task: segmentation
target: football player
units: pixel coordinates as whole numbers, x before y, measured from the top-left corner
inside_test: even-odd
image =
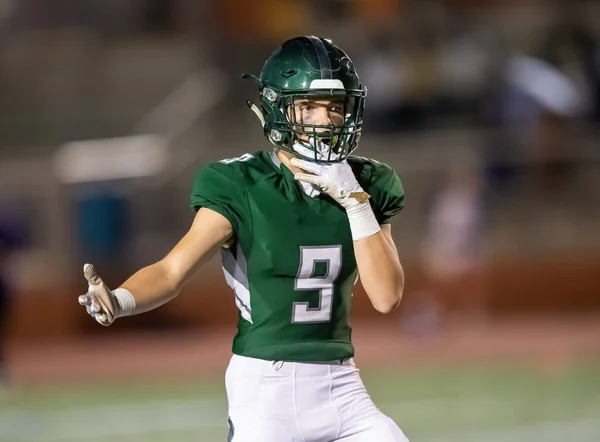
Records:
[[[233,354],[225,375],[229,409],[229,442],[316,442],[333,441],[356,442],[403,442],[407,440],[396,424],[377,409],[364,387],[353,360],[354,352],[349,321],[352,290],[359,277],[374,308],[383,314],[393,311],[401,300],[405,278],[391,234],[390,221],[403,207],[404,191],[396,172],[383,163],[351,155],[359,143],[366,92],[348,55],[329,40],[307,35],[287,41],[268,58],[259,77],[244,75],[256,84],[259,94],[258,104],[246,102],[260,120],[265,136],[274,146],[273,150],[254,152],[204,165],[196,174],[191,195],[191,206],[197,213],[189,231],[164,259],[138,271],[113,292],[106,287],[90,263],[83,267],[90,290],[78,300],[99,323],[108,327],[118,317],[146,312],[168,302],[215,253],[221,251],[223,271],[239,310],[238,332],[233,340]]]

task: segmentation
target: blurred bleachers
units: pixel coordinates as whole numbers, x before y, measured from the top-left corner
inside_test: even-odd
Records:
[[[20,208],[31,244],[17,253],[14,276],[18,288],[35,288],[42,274],[59,284],[73,284],[79,276],[77,269],[87,253],[78,236],[77,202],[94,189],[94,184],[62,184],[56,175],[55,153],[67,142],[148,134],[168,137],[169,164],[160,174],[141,179],[96,183],[98,189],[124,197],[129,213],[120,261],[106,264],[122,276],[163,255],[185,231],[192,218],[186,201],[194,170],[203,162],[268,148],[255,118],[247,109],[243,100],[257,98],[252,85],[239,79],[242,72],[258,73],[266,56],[284,39],[303,32],[330,36],[350,53],[369,89],[365,131],[358,154],[391,163],[403,179],[407,194],[406,209],[393,226],[403,260],[421,262],[424,242],[433,234],[431,205],[450,177],[463,173],[475,177],[478,196],[467,209],[476,212],[478,230],[470,239],[479,243],[486,256],[541,257],[550,252],[599,251],[599,181],[598,122],[600,69],[589,60],[594,51],[599,51],[599,7],[593,2],[579,2],[572,9],[569,2],[462,2],[328,1],[314,2],[262,0],[250,8],[246,2],[178,2],[130,0],[103,2],[64,0],[51,9],[42,1],[3,2],[0,11],[0,203]],[[543,60],[550,75],[567,79],[539,92],[537,76],[510,78],[511,67],[527,59]]]

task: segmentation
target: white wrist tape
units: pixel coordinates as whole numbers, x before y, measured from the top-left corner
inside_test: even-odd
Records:
[[[357,205],[346,210],[350,225],[353,241],[357,241],[377,233],[381,230],[380,226],[376,218],[368,201]]]
[[[120,307],[116,317],[120,317],[132,315],[135,309],[136,305],[135,299],[131,293],[127,290],[123,288],[118,288],[112,291],[112,293],[115,297]]]

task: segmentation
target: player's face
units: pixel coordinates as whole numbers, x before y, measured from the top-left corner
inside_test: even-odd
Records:
[[[344,101],[339,99],[331,98],[307,98],[299,98],[294,101],[294,106],[288,107],[288,116],[291,122],[295,122],[300,124],[322,126],[333,126],[341,127],[344,122]],[[303,130],[306,134],[299,134],[298,137],[301,141],[307,141],[313,133],[312,129],[295,126],[294,129],[299,130]],[[325,127],[319,127],[315,129],[317,133],[325,133],[331,130]]]

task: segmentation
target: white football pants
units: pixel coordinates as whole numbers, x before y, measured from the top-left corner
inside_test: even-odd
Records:
[[[226,373],[226,384],[229,406],[229,442],[409,442],[403,433],[393,421],[376,408],[365,388],[352,360],[342,363],[302,363],[269,361],[233,355]]]

